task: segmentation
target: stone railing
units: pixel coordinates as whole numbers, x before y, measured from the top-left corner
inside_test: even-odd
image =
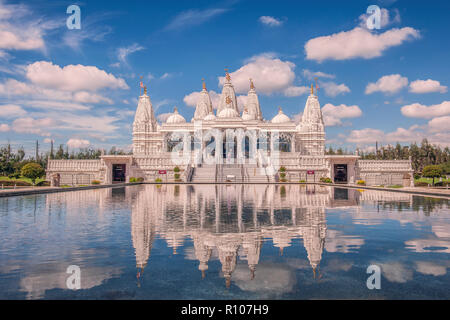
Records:
[[[358,164],[357,166],[360,172],[374,171],[379,172],[399,172],[397,171],[412,172],[411,162],[408,160],[358,160]]]
[[[56,171],[59,172],[95,172],[100,170],[101,164],[101,160],[49,160],[47,167],[47,171],[50,172]]]

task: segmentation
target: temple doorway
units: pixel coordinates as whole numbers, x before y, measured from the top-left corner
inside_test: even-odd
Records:
[[[348,181],[348,171],[347,164],[335,164],[334,167],[334,182],[337,183],[347,183]]]
[[[117,183],[126,182],[126,164],[113,164],[112,167],[112,181],[113,183]]]

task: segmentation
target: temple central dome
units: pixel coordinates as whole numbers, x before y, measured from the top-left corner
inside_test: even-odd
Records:
[[[239,117],[239,115],[237,111],[231,108],[226,108],[219,112],[218,117],[221,118],[235,118]]]
[[[278,124],[282,123],[286,123],[290,122],[290,118],[286,115],[285,115],[280,106],[279,111],[279,112],[271,121],[271,123]]]

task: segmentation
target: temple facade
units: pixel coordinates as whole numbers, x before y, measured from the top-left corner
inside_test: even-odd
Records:
[[[47,179],[57,184],[66,185],[84,185],[96,180],[103,184],[110,184],[118,182],[129,182],[131,177],[148,182],[153,182],[158,179],[170,182],[176,181],[191,182],[238,182],[253,183],[286,181],[291,182],[319,182],[320,178],[330,178],[333,182],[353,184],[362,179],[369,185],[400,185],[409,186],[413,183],[411,161],[360,160],[358,154],[337,156],[325,155],[325,129],[319,100],[312,87],[304,108],[301,120],[298,124],[284,113],[280,107],[277,115],[271,121],[263,118],[256,88],[252,80],[249,81],[249,91],[242,113],[238,107],[237,99],[230,75],[227,71],[218,107],[214,110],[205,82],[199,95],[194,115],[190,123],[175,109],[165,122],[159,123],[155,116],[150,96],[144,88],[144,94],[140,96],[133,125],[133,151],[131,155],[121,156],[104,155],[98,160],[49,160],[47,171]],[[285,169],[281,175],[280,168]]]

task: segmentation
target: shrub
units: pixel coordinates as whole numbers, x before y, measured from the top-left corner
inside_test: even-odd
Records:
[[[359,180],[358,182],[357,180],[357,185],[365,186],[366,184],[367,183],[363,180]]]
[[[180,169],[177,165],[174,169],[175,174],[176,173],[180,172]]]
[[[21,172],[21,174],[23,177],[31,179],[33,185],[35,184],[35,180],[38,178],[42,177],[45,173],[45,171],[40,164],[32,162],[30,162],[22,167]]]
[[[306,183],[306,181],[304,180],[300,180],[299,183]]]
[[[11,179],[19,179],[20,177],[20,173],[18,172],[16,172],[7,176]]]
[[[141,182],[139,183],[144,182],[144,178],[143,177],[139,177],[138,179],[137,177],[137,182]]]
[[[46,187],[50,186],[50,182],[48,181],[42,181],[38,183],[37,182],[36,186],[41,187]]]
[[[417,173],[414,174],[414,179],[417,180],[421,178],[421,175]]]
[[[403,186],[401,185],[391,185],[386,188],[403,188]]]
[[[440,182],[436,182],[434,186],[441,187],[449,185],[449,182],[445,181],[438,181]]]
[[[1,185],[6,186],[15,186],[13,185],[20,186],[31,186],[33,185],[25,181],[19,180],[16,181],[12,180],[8,180],[2,181],[4,180],[0,181],[0,187]]]
[[[415,186],[418,187],[428,187],[429,184],[427,182],[417,181],[419,182],[415,182]]]
[[[137,180],[135,177],[130,177],[129,180],[130,183],[134,183],[138,181]]]
[[[94,180],[90,183],[93,185],[100,185],[101,182],[97,180]]]
[[[330,178],[326,177],[321,177],[320,180],[322,183],[332,183],[332,180]]]
[[[280,178],[284,179],[286,177],[286,173],[282,172],[278,175],[280,175]]]
[[[286,168],[283,166],[278,170],[281,172],[286,172]]]
[[[180,180],[180,174],[177,173],[175,174],[174,175],[175,180],[178,180],[176,181]]]
[[[162,179],[160,178],[156,178],[155,181],[157,183],[161,183],[162,181]]]

